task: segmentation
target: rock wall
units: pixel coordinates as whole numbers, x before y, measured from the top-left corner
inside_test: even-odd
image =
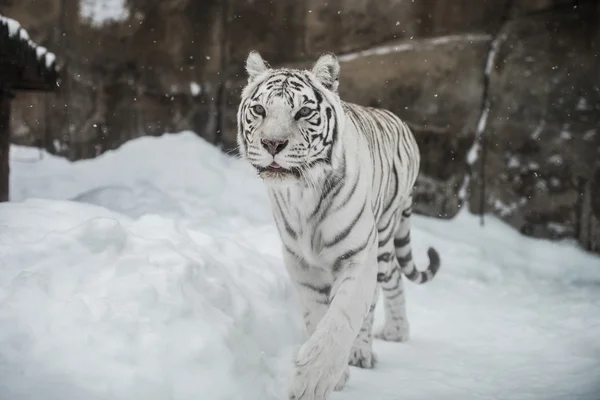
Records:
[[[480,149],[471,188],[471,209],[478,212],[482,203],[485,210],[499,215],[526,234],[546,238],[577,237],[587,249],[600,251],[600,214],[591,207],[591,199],[598,199],[598,187],[595,181],[600,165],[600,61],[600,7],[591,3],[574,8],[571,4],[550,11],[509,20],[496,35],[493,67],[489,72],[487,122],[483,135],[485,146]]]
[[[598,58],[600,42],[600,6],[596,0],[357,0],[282,0],[123,0],[123,10],[102,10],[103,0],[0,0],[0,12],[21,21],[36,41],[50,47],[62,61],[62,89],[58,95],[21,95],[13,104],[13,141],[37,145],[73,160],[95,156],[134,137],[191,129],[229,152],[235,148],[235,115],[240,89],[244,83],[243,62],[249,50],[256,49],[275,66],[308,66],[322,51],[338,52],[342,66],[340,93],[345,100],[389,108],[406,120],[415,131],[422,151],[422,170],[417,189],[417,212],[449,219],[465,204],[473,212],[495,213],[525,234],[549,238],[576,237],[586,249],[600,251],[600,67]]]

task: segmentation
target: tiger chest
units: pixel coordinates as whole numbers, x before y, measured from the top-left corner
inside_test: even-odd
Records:
[[[292,193],[285,202],[280,199],[273,202],[273,212],[280,237],[285,247],[300,258],[301,263],[305,266],[329,270],[335,261],[335,249],[328,249],[323,246],[324,238],[328,235],[332,228],[330,224],[312,219],[310,215],[315,206],[309,196],[294,196]]]

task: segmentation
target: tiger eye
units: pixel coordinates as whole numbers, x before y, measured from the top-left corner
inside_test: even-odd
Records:
[[[265,114],[265,110],[263,106],[259,104],[252,106],[254,112],[260,115],[264,115]]]
[[[312,111],[310,108],[305,106],[306,107],[302,107],[298,112],[298,115],[301,117],[305,117],[309,115]]]

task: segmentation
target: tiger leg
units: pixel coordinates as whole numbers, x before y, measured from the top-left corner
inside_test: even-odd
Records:
[[[284,262],[289,275],[294,285],[300,304],[303,313],[303,317],[308,337],[313,334],[319,322],[325,314],[329,304],[331,287],[331,283],[322,272],[322,270],[303,265],[301,261],[294,255],[284,248]]]
[[[358,236],[350,242],[355,243],[359,240],[364,240],[362,248],[349,255],[343,253],[336,259],[333,269],[334,281],[331,290],[331,300],[327,311],[317,326],[314,332],[300,348],[294,361],[295,370],[291,382],[288,399],[293,400],[324,400],[336,388],[348,370],[348,358],[355,339],[367,314],[375,292],[377,268],[376,232],[374,228],[366,235],[364,230],[356,230]]]
[[[391,268],[386,275],[380,275],[380,283],[383,294],[385,317],[384,327],[376,333],[376,337],[383,340],[400,342],[407,341],[409,337],[409,326],[406,313],[406,302],[402,277],[402,273],[396,260]]]
[[[367,316],[363,322],[362,326],[354,342],[349,359],[349,364],[357,367],[370,369],[373,368],[377,361],[376,356],[372,348],[373,338],[373,334],[372,330],[374,321],[374,312],[379,295],[379,286],[377,286],[374,297]]]
[[[295,287],[303,314],[303,318],[308,336],[312,336],[319,322],[325,314],[328,308],[330,299],[331,284],[325,276],[321,276],[323,271],[320,269],[316,269],[303,265],[297,257],[284,248],[284,261],[292,282]],[[351,374],[347,365],[334,389],[336,391],[342,390],[345,386]]]
[[[400,222],[394,226],[398,227],[393,234],[394,238],[390,242],[391,256],[387,264],[380,266],[380,272],[378,279],[382,289],[385,314],[385,320],[383,328],[375,336],[381,340],[401,342],[408,340],[409,336],[409,326],[406,311],[406,303],[403,280],[403,274],[397,257],[404,254],[406,250],[406,246],[402,246],[404,241],[409,239],[410,225],[407,219],[410,215],[410,206],[399,215]]]

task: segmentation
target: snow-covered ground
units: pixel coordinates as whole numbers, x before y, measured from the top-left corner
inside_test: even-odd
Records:
[[[278,240],[262,184],[241,161],[226,156],[189,132],[155,138],[140,138],[98,158],[73,164],[36,150],[12,146],[11,203],[0,205],[0,399],[89,400],[110,399],[283,400],[292,352],[304,339],[296,302],[282,265]],[[568,242],[553,243],[526,238],[490,216],[482,230],[476,218],[464,213],[449,222],[415,216],[413,234],[416,259],[424,263],[426,247],[433,244],[441,253],[443,266],[435,281],[423,286],[406,284],[413,339],[405,344],[375,342],[380,361],[375,370],[354,370],[345,391],[332,395],[332,400],[489,399],[600,400],[600,258],[587,254]]]

